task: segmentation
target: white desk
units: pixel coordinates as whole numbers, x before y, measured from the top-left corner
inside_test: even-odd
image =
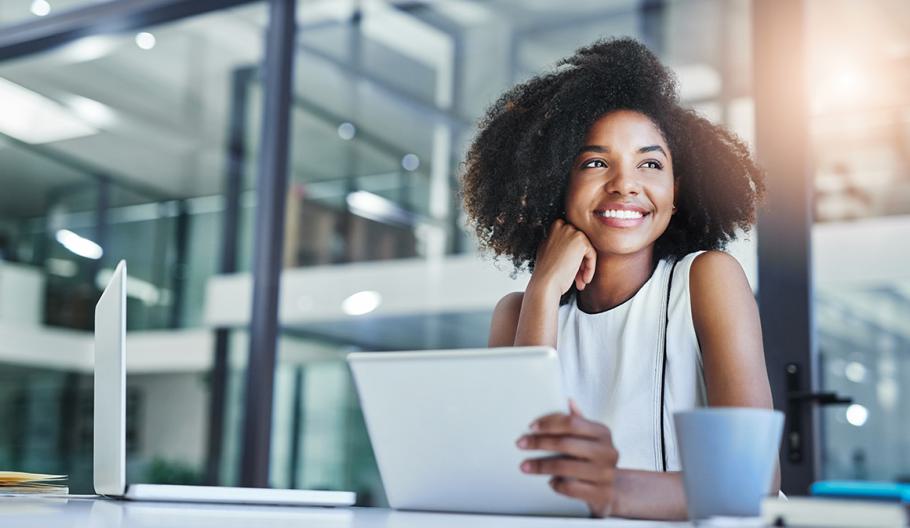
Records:
[[[570,527],[639,528],[650,527],[673,528],[692,527],[690,523],[670,523],[613,519],[578,519],[409,512],[375,508],[308,508],[260,506],[126,502],[101,499],[42,499],[22,497],[0,497],[0,526],[12,528],[242,528],[309,528],[462,528],[481,527],[510,528],[561,528]]]

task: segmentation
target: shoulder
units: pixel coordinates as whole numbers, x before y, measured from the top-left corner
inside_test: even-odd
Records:
[[[523,299],[524,292],[511,292],[502,297],[495,306],[494,311],[494,315],[498,313],[519,313]]]
[[[522,292],[512,292],[501,298],[494,309],[492,317],[488,346],[511,346],[514,342],[519,317],[524,293]]]
[[[736,258],[722,251],[710,250],[690,253],[678,259],[674,265],[673,279],[674,289],[680,288],[684,291],[688,290],[693,304],[697,295],[711,291],[720,292],[732,285],[742,284],[751,291],[745,273]],[[678,280],[680,287],[676,286]]]
[[[707,251],[696,256],[691,264],[689,279],[689,290],[693,316],[696,327],[725,318],[725,316],[743,316],[754,311],[754,296],[744,271],[736,258],[722,251]]]
[[[713,281],[722,280],[730,280],[745,279],[745,274],[736,258],[722,251],[711,250],[695,255],[691,263],[690,272],[690,282],[697,283],[703,285]],[[685,258],[693,257],[691,254]]]

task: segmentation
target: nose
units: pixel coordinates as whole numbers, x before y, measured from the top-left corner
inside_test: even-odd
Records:
[[[635,173],[634,169],[630,169],[623,167],[618,167],[610,176],[605,184],[605,190],[610,194],[614,194],[624,196],[636,196],[640,191],[640,184]]]

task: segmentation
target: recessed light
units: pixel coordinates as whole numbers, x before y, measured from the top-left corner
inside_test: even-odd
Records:
[[[33,0],[30,9],[31,13],[37,16],[41,17],[45,16],[49,14],[51,10],[51,5],[45,0]]]
[[[95,260],[100,259],[103,255],[103,250],[100,245],[67,229],[61,229],[56,232],[56,240],[67,249],[76,255]]]
[[[408,154],[405,155],[402,159],[401,163],[403,168],[408,171],[414,171],[419,168],[420,162],[419,158],[414,154]]]
[[[863,405],[857,404],[851,404],[846,411],[846,418],[849,423],[857,427],[863,426],[866,422],[868,418],[868,410]]]
[[[353,139],[356,134],[356,128],[351,122],[345,122],[340,124],[337,130],[337,132],[340,138],[345,140],[349,140]]]
[[[342,302],[342,310],[349,315],[363,315],[373,311],[381,304],[381,295],[375,291],[368,290],[358,292],[351,295]]]
[[[144,50],[150,50],[154,48],[156,44],[156,37],[152,33],[146,32],[141,32],[136,35],[135,39],[136,45],[140,48]]]

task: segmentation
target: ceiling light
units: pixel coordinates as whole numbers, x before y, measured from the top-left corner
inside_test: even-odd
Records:
[[[856,383],[860,383],[864,381],[866,376],[866,369],[864,365],[858,362],[854,361],[847,364],[844,369],[847,379]]]
[[[347,195],[346,201],[351,212],[362,217],[379,222],[400,224],[405,225],[410,225],[416,222],[414,214],[400,207],[394,202],[376,194],[366,191],[356,191]]]
[[[419,168],[420,162],[419,158],[414,154],[408,154],[405,155],[402,159],[401,163],[403,168],[408,171],[415,171]]]
[[[155,47],[156,43],[156,39],[154,35],[148,32],[141,32],[136,35],[135,39],[136,45],[140,48],[144,50],[150,50]]]
[[[46,143],[96,134],[97,130],[76,117],[69,109],[55,101],[13,82],[0,78],[0,101],[3,101],[4,111],[0,113],[0,132],[31,144]]]
[[[31,13],[37,16],[41,17],[45,16],[49,14],[51,10],[51,5],[45,0],[33,0],[30,9]]]
[[[95,60],[108,54],[114,50],[118,45],[120,41],[111,36],[106,36],[96,35],[79,39],[63,47],[57,52],[57,56],[62,62],[71,63],[85,62]]]
[[[863,426],[866,422],[868,418],[868,410],[863,406],[859,404],[851,404],[846,411],[846,418],[849,423],[857,427]]]
[[[56,240],[67,249],[73,253],[82,257],[96,260],[101,258],[103,254],[103,250],[100,245],[69,230],[65,229],[61,229],[56,232]]]
[[[349,140],[353,139],[356,133],[356,128],[353,124],[348,122],[345,122],[338,126],[337,132],[340,137],[345,140]]]
[[[373,311],[381,304],[381,295],[375,291],[368,290],[366,291],[361,291],[351,295],[342,302],[342,309],[346,314],[356,316],[365,314]]]
[[[94,100],[85,97],[72,95],[66,98],[66,102],[73,112],[84,120],[92,125],[102,128],[108,127],[115,123],[116,119],[115,113],[109,106]]]

